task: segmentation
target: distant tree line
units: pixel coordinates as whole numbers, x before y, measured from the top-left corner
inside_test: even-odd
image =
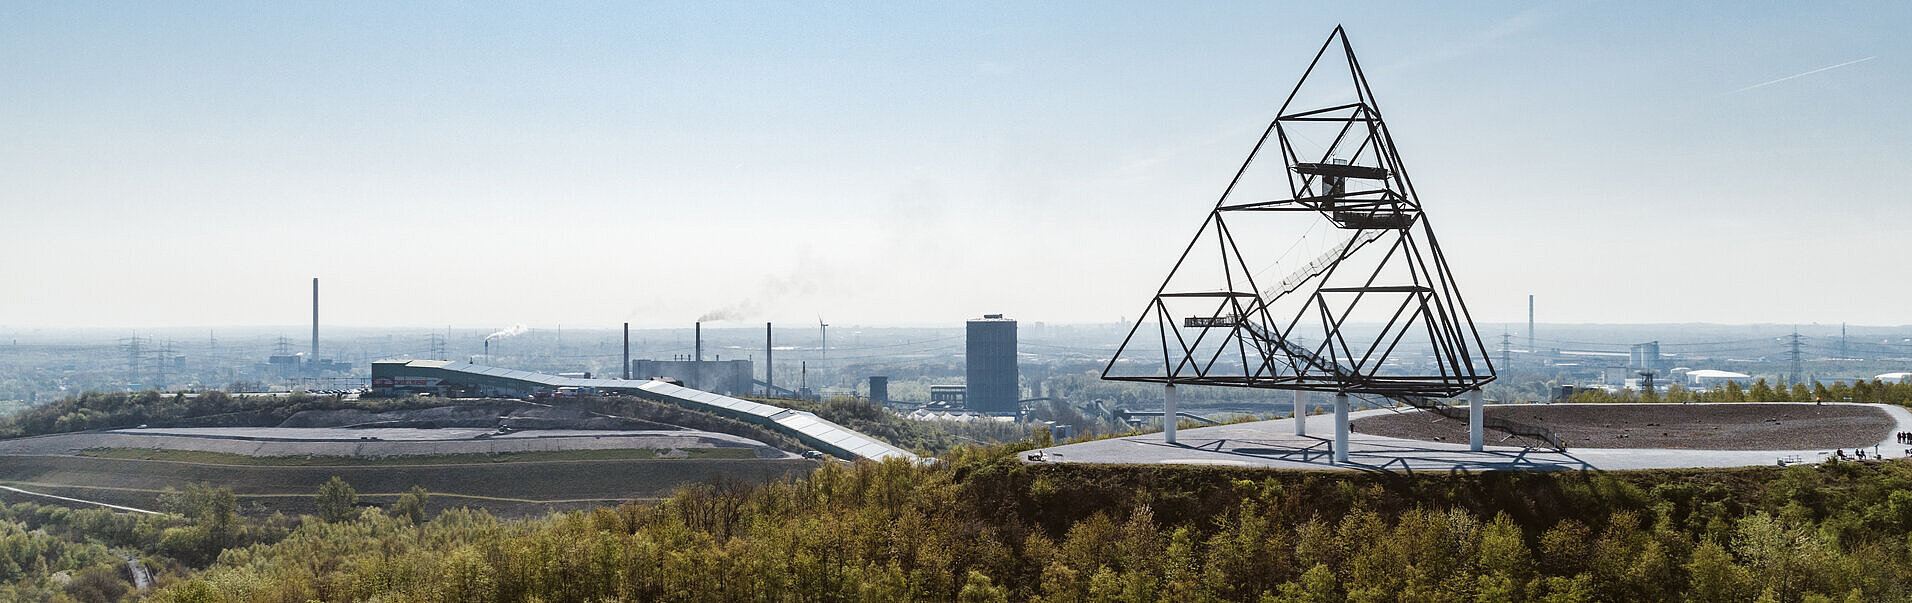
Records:
[[[1567,400],[1571,402],[1846,402],[1879,403],[1912,406],[1912,383],[1857,380],[1849,385],[1841,380],[1829,386],[1816,380],[1810,385],[1802,383],[1773,385],[1760,378],[1750,388],[1742,387],[1735,381],[1706,390],[1693,390],[1676,384],[1670,385],[1665,393],[1637,390],[1630,388],[1613,391],[1590,389],[1577,391]]]
[[[299,392],[283,396],[244,396],[215,391],[192,394],[149,392],[83,393],[0,419],[0,438],[179,423],[260,426],[276,425],[301,411],[355,409],[373,412],[443,406],[454,402],[436,398],[348,398]],[[987,422],[973,424],[914,421],[851,398],[841,397],[818,403],[776,399],[770,403],[806,411],[909,450],[935,454],[961,446],[1016,441],[1029,435],[1027,429],[1018,425]],[[810,448],[798,440],[760,426],[672,404],[633,396],[601,396],[565,400],[560,403],[583,410],[640,419],[749,438],[783,450],[800,452]]]
[[[190,393],[180,392],[168,393],[150,390],[141,392],[87,392],[27,410],[0,420],[0,438],[40,435],[98,429],[128,428],[144,424],[161,425],[191,419],[222,417],[235,425],[274,425],[299,412],[310,410],[360,409],[375,412],[443,405],[444,401],[425,398],[373,398],[349,399],[335,395],[316,395],[299,392],[278,396],[246,396],[217,391]]]

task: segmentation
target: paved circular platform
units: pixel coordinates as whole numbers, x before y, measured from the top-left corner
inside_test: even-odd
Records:
[[[1325,414],[1305,417],[1308,436],[1295,436],[1293,418],[1179,430],[1177,444],[1165,443],[1161,433],[1076,443],[1040,450],[1041,462],[1217,465],[1276,468],[1413,472],[1420,471],[1461,472],[1503,470],[1607,470],[1752,466],[1824,461],[1834,449],[1774,450],[1707,450],[1644,448],[1588,448],[1563,451],[1494,445],[1498,433],[1487,431],[1487,445],[1482,452],[1469,451],[1466,442],[1438,442],[1351,432],[1347,463],[1332,462],[1333,417]],[[1912,445],[1901,444],[1888,432],[1882,441],[1865,451],[1870,459],[1876,453],[1892,459],[1912,456]],[[1912,413],[1899,406],[1867,404],[1889,414],[1898,424],[1896,431],[1912,432]],[[1393,409],[1376,409],[1350,413],[1350,420],[1400,412]],[[1677,412],[1678,405],[1668,405],[1667,412]]]

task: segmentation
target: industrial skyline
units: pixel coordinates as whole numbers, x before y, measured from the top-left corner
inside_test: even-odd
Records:
[[[0,8],[0,85],[33,93],[0,98],[0,153],[12,167],[0,193],[0,244],[0,328],[301,325],[309,277],[326,279],[326,323],[345,326],[680,325],[707,315],[723,326],[829,320],[869,325],[950,324],[985,311],[1006,311],[1029,323],[1111,323],[1134,318],[1134,292],[1149,290],[1185,240],[1185,215],[1209,206],[1325,31],[1343,23],[1379,78],[1376,90],[1423,194],[1438,195],[1444,246],[1481,324],[1522,322],[1532,293],[1541,323],[1905,324],[1897,191],[1888,175],[1912,159],[1912,127],[1896,101],[1912,91],[1904,4],[1723,5],[1551,4],[1532,6],[1333,6],[963,5],[928,7],[613,5],[554,10],[387,6],[237,7],[7,5]]]

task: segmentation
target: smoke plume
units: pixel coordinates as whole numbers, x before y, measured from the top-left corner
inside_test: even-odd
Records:
[[[528,328],[522,324],[515,324],[511,326],[488,335],[485,338],[486,341],[511,337],[523,334],[528,332]]]
[[[789,297],[810,295],[821,289],[819,282],[831,272],[830,267],[806,256],[799,258],[799,266],[789,274],[778,276],[766,276],[760,283],[755,295],[707,312],[698,318],[699,322],[736,321],[752,319],[761,313],[765,304],[775,305],[787,301]]]
[[[756,304],[746,300],[705,313],[696,320],[700,322],[710,322],[736,320],[743,320],[749,318],[757,312]]]

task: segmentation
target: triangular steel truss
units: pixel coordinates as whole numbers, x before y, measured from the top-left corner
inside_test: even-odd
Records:
[[[1113,380],[1318,391],[1400,397],[1453,397],[1493,381],[1494,370],[1344,32],[1337,26],[1104,371],[1103,378]],[[1289,259],[1285,278],[1275,279],[1250,267],[1268,259],[1244,253],[1242,243],[1266,243],[1240,230],[1266,220],[1313,220],[1332,242],[1317,253]],[[1255,160],[1272,149],[1281,155],[1280,178]],[[1258,177],[1269,184],[1260,191],[1247,184]],[[1345,64],[1346,82],[1333,76]]]

